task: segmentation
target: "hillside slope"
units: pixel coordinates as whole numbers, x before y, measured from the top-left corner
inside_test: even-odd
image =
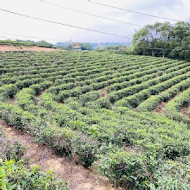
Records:
[[[91,167],[108,177],[112,182],[127,189],[189,189],[189,177],[190,133],[189,129],[190,123],[189,113],[184,114],[181,109],[190,105],[190,62],[142,56],[123,55],[93,52],[65,52],[16,52],[0,53],[0,117],[10,126],[28,133],[36,139],[54,150],[57,154],[68,157],[87,168]],[[162,113],[156,111],[162,105],[164,105]]]

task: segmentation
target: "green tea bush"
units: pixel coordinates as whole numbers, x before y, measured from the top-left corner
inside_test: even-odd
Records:
[[[96,142],[96,141],[93,140],[83,135],[78,134],[69,129],[65,128],[59,129],[55,127],[50,127],[52,128],[46,128],[45,127],[43,131],[41,131],[41,135],[40,137],[42,142],[51,147],[59,154],[62,155],[68,155],[75,160],[76,163],[79,163],[85,167],[90,167],[95,160],[97,159],[96,155],[98,146]]]
[[[35,95],[35,91],[29,88],[26,88],[22,89],[18,94],[17,92],[16,99],[18,104],[21,108],[27,110],[25,109],[29,109],[30,105],[35,105],[37,104],[36,100],[34,96]]]
[[[35,84],[29,87],[35,91],[35,95],[38,95],[45,90],[49,88],[52,84],[53,83],[49,81],[45,81],[47,82],[44,82],[40,84]]]
[[[97,99],[97,104],[101,107],[99,108],[103,108],[110,109],[111,107],[111,105],[108,99],[106,98],[102,98],[98,100]]]
[[[5,137],[4,133],[3,128],[0,128],[0,145],[1,143],[0,150],[0,189],[4,190],[13,189],[52,189],[67,190],[67,188],[66,183],[62,180],[58,180],[54,173],[50,172],[50,171],[46,173],[41,171],[39,167],[35,167],[31,168],[28,165],[28,160],[20,160],[22,159],[25,152],[25,148],[21,146],[18,142],[14,142],[10,140],[8,140],[6,135]]]
[[[0,159],[6,160],[5,159],[9,160],[14,159],[15,161],[19,161],[23,156],[25,152],[25,148],[21,146],[21,144],[17,142],[13,142],[8,139],[7,138],[4,134],[4,132],[3,127],[2,129],[0,125],[0,145],[1,143],[0,150]]]
[[[79,101],[80,101],[82,105],[84,105],[88,102],[90,101],[94,101],[98,99],[100,96],[99,92],[95,91],[91,91],[93,92],[89,92],[79,97]]]
[[[147,165],[146,161],[146,157],[141,154],[137,154],[133,152],[129,153],[122,152],[119,152],[115,153],[111,153],[107,156],[103,157],[100,161],[99,168],[102,174],[106,176],[112,181],[116,184],[125,188],[126,189],[147,189],[148,187],[149,178],[151,177]]]
[[[0,95],[2,99],[3,97],[6,98],[13,98],[16,93],[18,92],[18,88],[14,85],[10,84],[6,85],[5,85],[1,87],[0,88]]]
[[[165,189],[175,189],[186,190],[190,188],[190,177],[189,170],[190,168],[189,157],[184,157],[186,158],[182,158],[181,161],[175,161],[168,160],[165,162],[161,162],[157,168],[158,169],[154,172],[153,177],[154,183],[153,181],[149,184],[149,188],[152,189],[160,189],[158,190]]]
[[[0,180],[0,187],[2,190],[15,189],[38,189],[55,190],[53,189],[62,190],[67,190],[67,188],[65,182],[56,179],[54,173],[50,172],[47,173],[40,171],[40,167],[26,168],[22,160],[17,162],[13,160],[4,160],[0,159],[0,171],[1,175]]]
[[[157,189],[161,190],[162,189],[180,189],[185,190],[189,189],[190,185],[190,178],[189,170],[190,168],[189,157],[185,157],[175,161],[167,160],[165,161],[159,158],[157,158],[153,155],[151,153],[144,155],[140,153],[130,152],[117,152],[115,153],[111,153],[107,156],[103,156],[99,162],[97,163],[101,173],[106,176],[118,186],[120,186],[126,189]]]
[[[190,88],[188,88],[188,89],[184,91],[184,92],[177,96],[166,105],[165,110],[166,115],[171,118],[178,121],[182,121],[182,122],[190,124],[190,119],[183,114],[179,112],[180,110],[183,106],[184,105],[189,103],[190,101]]]

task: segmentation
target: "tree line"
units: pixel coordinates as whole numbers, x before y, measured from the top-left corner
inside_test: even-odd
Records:
[[[0,40],[0,45],[5,45],[20,46],[36,46],[40,47],[53,48],[54,46],[54,45],[45,41],[39,41],[37,42],[29,40],[23,41],[25,40],[14,40],[16,41],[10,40]]]
[[[134,34],[133,39],[133,53],[136,54],[141,55],[145,55],[160,56],[173,58],[178,59],[190,60],[190,23],[182,22],[177,22],[177,23],[173,25],[169,22],[161,23],[158,22],[152,25],[147,25]]]

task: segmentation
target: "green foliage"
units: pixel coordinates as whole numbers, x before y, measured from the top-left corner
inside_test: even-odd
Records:
[[[95,92],[91,91],[93,92],[89,92],[84,95],[80,96],[79,99],[82,104],[83,105],[84,105],[88,102],[90,101],[94,101],[98,99],[100,96],[99,92],[93,91]]]
[[[111,105],[108,99],[106,98],[102,98],[98,100],[97,103],[100,107],[101,108],[105,108],[110,109],[111,107]]]
[[[4,190],[13,189],[53,189],[67,190],[66,184],[64,181],[58,180],[54,173],[50,171],[46,173],[41,171],[39,167],[35,167],[31,168],[27,165],[27,161],[29,160],[21,160],[25,152],[25,148],[21,146],[18,142],[14,142],[10,140],[7,139],[7,135],[6,137],[3,132],[4,132],[2,128],[0,128],[0,145],[1,143],[0,150],[0,189]]]
[[[14,105],[4,103],[0,103],[0,117],[4,120],[10,125],[22,130],[25,128],[28,130],[30,130],[30,126],[28,125],[27,124],[32,121],[33,117],[31,113],[27,112],[25,112],[21,109],[19,107],[15,107]]]
[[[5,147],[1,147],[4,149],[3,152],[1,150],[1,156],[2,154],[1,158],[9,160],[14,159],[15,161],[19,161],[22,157],[24,154],[25,150],[26,149],[22,147],[21,144],[20,144],[17,142],[13,143],[7,143]]]
[[[49,88],[52,84],[52,82],[48,81],[38,84],[35,84],[29,87],[35,91],[35,95],[40,95],[40,93]]]
[[[189,157],[184,157],[179,161],[175,161],[168,160],[164,162],[150,153],[146,155],[140,153],[130,152],[118,152],[114,154],[112,153],[106,156],[102,157],[99,166],[101,173],[105,175],[117,185],[124,187],[126,189],[160,189],[158,190],[165,189],[179,189],[186,190],[190,188],[190,176],[189,172],[190,166],[189,161]]]
[[[179,91],[183,91],[184,90],[190,86],[190,80],[187,74],[187,79],[180,82],[174,85],[170,88],[164,91],[162,91],[159,89],[158,88],[158,92],[161,92],[158,95],[152,96],[138,106],[138,110],[141,111],[151,111],[155,109],[161,102],[165,102],[169,100],[171,98],[175,96]]]
[[[0,159],[0,175],[1,173],[0,182],[0,187],[2,190],[15,189],[38,189],[55,190],[53,189],[60,190],[67,190],[65,183],[59,180],[58,179],[57,181],[52,172],[45,173],[45,172],[40,171],[39,167],[28,168],[28,169],[25,167],[23,162],[21,161],[15,162],[17,161],[11,160],[4,160]]]
[[[36,100],[34,96],[35,95],[35,91],[29,88],[26,88],[22,89],[18,94],[17,92],[16,99],[18,104],[21,108],[26,110],[27,108],[28,110],[30,105],[34,105],[36,104]]]
[[[9,98],[15,97],[13,96],[17,93],[18,89],[15,85],[9,84],[10,85],[5,85],[1,87],[0,88],[0,92],[1,98],[5,97],[3,98],[8,98],[11,97]]]
[[[189,118],[179,111],[185,104],[189,104],[189,92],[187,92],[190,87],[190,67],[189,62],[158,58],[117,54],[105,52],[71,51],[63,51],[61,52],[42,53],[36,52],[12,52],[0,53],[0,96],[0,118],[6,121],[6,123],[33,136],[37,140],[50,147],[58,154],[68,156],[78,164],[88,168],[96,163],[102,173],[117,184],[129,189],[188,189],[188,172],[189,163],[183,160],[190,156],[190,143]],[[165,115],[152,112],[160,103],[167,101],[174,97],[166,106]],[[15,145],[9,149],[19,155],[19,146]]]
[[[32,46],[45,47],[52,48],[53,46],[53,45],[47,42],[43,41],[36,42],[32,41],[23,41],[19,40],[15,41],[9,40],[0,40],[0,45],[6,45],[21,46]]]
[[[139,55],[149,55],[156,56],[171,57],[177,59],[179,59],[190,60],[190,49],[189,45],[190,41],[190,24],[188,23],[182,22],[178,22],[174,25],[170,24],[169,22],[161,23],[158,22],[152,25],[147,25],[142,29],[141,29],[137,32],[135,34],[133,38],[134,52],[135,53]]]
[[[157,169],[154,174],[153,177],[156,182],[154,184],[153,182],[149,184],[150,189],[160,189],[158,190],[165,189],[177,189],[186,190],[190,188],[190,177],[189,170],[190,168],[189,157],[184,157],[186,158],[183,158],[179,161],[174,162],[174,161],[169,160],[164,163],[159,164],[159,168],[158,166]]]
[[[189,100],[190,94],[190,88],[189,88],[186,90],[178,96],[177,96],[167,104],[165,110],[166,114],[168,117],[178,121],[181,121],[185,123],[190,124],[190,119],[188,118],[183,114],[179,112],[180,110],[183,106],[183,105],[188,104],[190,103],[190,98]]]
[[[25,148],[24,148],[17,142],[13,142],[7,139],[7,138],[4,134],[4,132],[2,128],[1,127],[0,125],[0,145],[1,143],[0,150],[0,159],[6,160],[5,159],[9,160],[14,159],[15,161],[19,161],[21,159],[25,152]]]
[[[92,48],[91,44],[86,43],[82,43],[81,48],[83,50],[92,50]]]
[[[124,187],[127,189],[135,189],[133,188],[142,189],[147,189],[147,185],[149,177],[150,177],[150,173],[148,170],[146,160],[144,156],[140,154],[132,153],[118,152],[115,154],[111,154],[107,157],[103,157],[99,166],[101,173],[108,177],[110,179],[116,184]]]

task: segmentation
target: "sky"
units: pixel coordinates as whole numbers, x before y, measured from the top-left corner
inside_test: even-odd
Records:
[[[86,0],[42,0],[46,2],[55,4],[64,7],[59,7],[47,4],[39,0],[0,0],[0,9],[5,9],[27,15],[71,25],[114,34],[126,37],[132,38],[133,34],[140,29],[140,27],[103,19],[72,11],[64,8],[70,8],[75,9],[97,15],[125,22],[133,23],[139,25],[152,24],[156,22],[164,22],[168,20],[145,16],[95,4]],[[22,17],[1,11],[0,12],[0,39],[17,39],[38,41],[41,39],[53,43],[60,41],[91,42],[101,43],[102,42],[120,42],[126,43],[131,41],[130,39],[97,33],[83,30],[45,22]],[[170,18],[182,21],[190,22],[190,0],[92,0],[95,2],[100,2],[106,4],[144,13]],[[176,21],[169,21],[174,24]],[[30,36],[28,37],[22,37],[24,36]]]

